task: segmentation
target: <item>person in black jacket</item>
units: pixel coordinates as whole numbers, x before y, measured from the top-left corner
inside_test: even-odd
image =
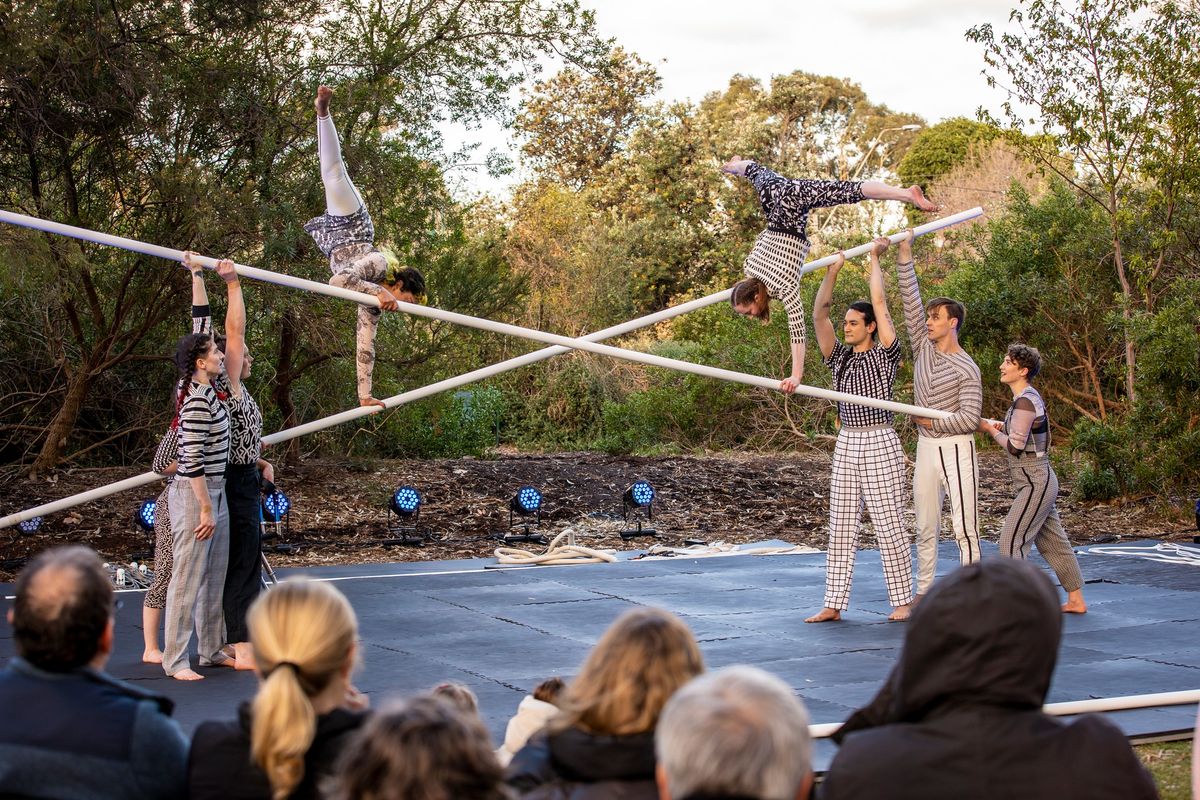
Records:
[[[22,571],[15,586],[15,601],[8,614],[18,655],[0,673],[0,797],[49,798],[56,800],[86,800],[124,796],[164,800],[183,796],[188,743],[171,714],[172,701],[109,676],[102,671],[112,651],[114,634],[114,592],[97,554],[84,546],[69,546],[43,551]]]
[[[1062,619],[1055,587],[1039,569],[1023,561],[992,559],[965,566],[936,584],[911,616],[901,657],[879,693],[868,706],[854,713],[835,737],[841,745],[826,774],[821,799],[885,797],[895,800],[971,797],[975,800],[1106,800],[1139,800],[1158,797],[1153,781],[1118,728],[1100,715],[1084,715],[1069,723],[1042,713],[1061,638]]]
[[[560,714],[514,756],[507,773],[507,782],[523,798],[577,800],[656,800],[654,732],[661,711],[674,692],[704,670],[703,659],[691,631],[679,618],[661,609],[641,608],[625,612],[603,635],[562,697]]]
[[[350,683],[356,659],[357,621],[348,600],[329,583],[290,578],[259,597],[251,607],[247,620],[261,683],[254,701],[240,707],[237,721],[201,723],[193,737],[188,769],[189,796],[194,800],[319,798],[322,782],[333,773],[336,760],[366,718],[365,699]]]

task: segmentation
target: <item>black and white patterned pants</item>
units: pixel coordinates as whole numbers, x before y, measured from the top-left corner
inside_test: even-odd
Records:
[[[825,607],[840,610],[847,610],[863,506],[868,510],[879,546],[889,601],[894,608],[911,603],[913,586],[911,553],[903,518],[907,482],[905,458],[898,436],[889,425],[859,429],[841,428],[834,451],[830,493],[830,515],[827,560]]]

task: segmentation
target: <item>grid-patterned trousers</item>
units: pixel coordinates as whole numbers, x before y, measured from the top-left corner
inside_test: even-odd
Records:
[[[853,574],[863,504],[869,512],[879,547],[890,602],[894,608],[910,603],[912,598],[912,559],[903,519],[906,479],[905,457],[898,436],[889,425],[862,429],[842,428],[838,436],[833,457],[830,497],[829,542],[827,556],[825,607],[840,610],[847,610]]]
[[[198,540],[194,531],[199,522],[199,508],[189,479],[177,477],[172,483],[169,495],[169,511],[173,535],[173,561],[165,614],[164,651],[163,666],[169,676],[189,667],[188,646],[194,629],[197,635],[200,664],[206,666],[226,660],[220,649],[225,642],[222,596],[229,550],[229,520],[223,478],[206,478],[216,529],[209,539]]]
[[[1061,522],[1055,503],[1059,490],[1058,479],[1047,458],[1018,458],[1010,456],[1008,462],[1016,497],[1005,519],[999,542],[1001,556],[1028,559],[1032,545],[1036,543],[1038,551],[1054,571],[1063,589],[1068,592],[1080,589],[1083,583],[1079,565]]]
[[[922,436],[918,440],[913,479],[913,488],[917,535],[918,575],[917,590],[919,594],[927,593],[935,580],[942,509],[947,494],[950,499],[952,526],[960,551],[960,564],[965,565],[979,561],[981,557],[979,541],[977,506],[978,472],[974,439],[972,433],[938,438]]]

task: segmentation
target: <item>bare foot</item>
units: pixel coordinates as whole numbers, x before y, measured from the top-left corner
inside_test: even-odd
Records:
[[[914,185],[908,188],[910,195],[912,204],[916,206],[923,211],[931,212],[939,210],[939,206],[927,199],[919,185]]]
[[[914,605],[910,603],[902,606],[896,607],[893,612],[888,618],[889,621],[906,621],[910,616]]]
[[[319,85],[317,92],[317,96],[314,103],[317,114],[321,117],[328,116],[330,103],[333,92],[331,88],[324,85]]]
[[[161,650],[157,649],[145,649],[142,658],[142,663],[155,664],[162,664],[163,660],[163,654]]]
[[[1082,599],[1074,600],[1069,599],[1062,607],[1062,612],[1066,614],[1087,614],[1087,608],[1086,604]]]
[[[256,669],[256,663],[254,658],[252,645],[248,642],[234,644],[233,648],[235,652],[235,669],[242,671]]]
[[[170,676],[177,680],[188,681],[204,680],[204,676],[200,675],[188,667]]]
[[[842,618],[840,610],[825,607],[815,615],[805,619],[805,623],[819,623],[831,621],[838,621]]]

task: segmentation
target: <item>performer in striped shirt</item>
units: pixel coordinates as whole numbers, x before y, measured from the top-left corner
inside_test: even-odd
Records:
[[[917,600],[930,589],[936,574],[937,550],[944,497],[949,494],[954,533],[960,550],[960,562],[965,565],[980,560],[977,508],[978,468],[973,434],[980,420],[982,407],[982,387],[979,367],[957,342],[965,316],[964,306],[955,300],[938,296],[923,305],[912,255],[912,234],[898,246],[898,271],[906,324],[914,356],[914,392],[916,405],[952,412],[952,417],[943,421],[914,416],[919,435],[913,481],[917,536],[918,566]]]
[[[262,412],[243,382],[251,375],[253,358],[245,343],[246,313],[239,277],[232,260],[220,260],[215,270],[225,283],[228,297],[223,340],[218,339],[224,353],[224,371],[213,381],[217,390],[226,396],[226,406],[230,416],[230,454],[226,472],[226,492],[230,520],[229,557],[223,593],[223,606],[227,640],[226,655],[232,655],[237,669],[253,669],[254,663],[245,616],[261,589],[261,481],[274,482],[273,466],[261,456]],[[183,263],[193,274],[193,314],[198,330],[209,333],[212,329],[211,314],[203,281],[203,271],[191,253],[185,253]]]
[[[744,264],[746,278],[734,285],[730,299],[732,307],[740,315],[769,321],[769,300],[774,297],[781,301],[788,316],[792,361],[791,375],[781,381],[780,389],[791,393],[802,382],[806,346],[803,302],[799,287],[802,266],[810,246],[806,233],[808,215],[813,208],[860,202],[865,199],[897,200],[911,203],[924,211],[934,211],[938,207],[928,200],[917,185],[902,190],[873,180],[868,182],[788,179],[753,161],[735,156],[720,169],[727,174],[747,177],[757,190],[768,224],[758,237]]]
[[[903,520],[907,460],[892,424],[892,412],[850,403],[838,403],[841,424],[833,456],[829,508],[829,533],[824,609],[804,621],[814,623],[839,620],[848,606],[863,506],[868,510],[878,543],[894,621],[907,619],[912,605],[912,561]],[[887,306],[879,256],[891,245],[887,237],[876,238],[870,256],[870,302],[856,301],[845,312],[842,325],[845,342],[839,341],[830,318],[833,290],[845,256],[828,267],[814,303],[813,322],[820,351],[833,374],[833,388],[838,391],[890,401],[902,351]]]
[[[175,357],[183,379],[179,395],[179,444],[176,474],[168,498],[173,544],[172,578],[168,587],[163,662],[165,673],[180,680],[197,680],[203,677],[190,668],[188,646],[194,625],[199,641],[198,649],[201,666],[218,665],[230,660],[220,651],[224,641],[222,594],[228,555],[228,513],[224,485],[229,446],[229,416],[211,381],[221,374],[224,357],[209,334],[192,334],[180,340]]]
[[[1004,523],[999,543],[1000,555],[1027,560],[1033,543],[1053,569],[1068,597],[1062,608],[1064,613],[1087,613],[1082,591],[1083,580],[1078,562],[1061,522],[1056,505],[1060,485],[1048,457],[1051,436],[1045,404],[1040,394],[1030,383],[1041,370],[1041,356],[1036,348],[1017,343],[1009,346],[999,371],[1001,382],[1009,387],[1014,397],[1003,422],[985,419],[980,422],[978,430],[991,436],[1005,451],[1016,497]]]
[[[317,113],[318,151],[327,209],[325,213],[308,221],[304,227],[329,261],[333,274],[329,284],[377,296],[383,310],[397,311],[397,301],[413,303],[425,293],[425,279],[415,267],[402,267],[394,253],[387,247],[375,247],[373,222],[343,163],[336,129],[329,113],[332,89],[320,85],[315,103]],[[359,305],[356,335],[357,388],[361,406],[384,405],[372,393],[376,333],[381,310],[370,306]]]

